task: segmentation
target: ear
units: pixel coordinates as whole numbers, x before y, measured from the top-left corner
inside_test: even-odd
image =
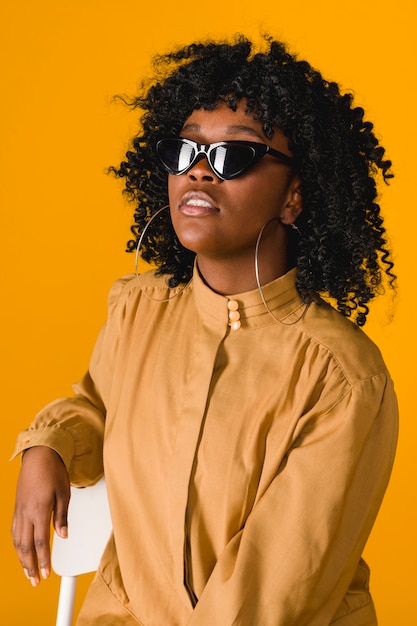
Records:
[[[302,211],[303,207],[301,191],[301,181],[297,174],[291,181],[289,190],[287,202],[282,209],[280,217],[282,223],[288,225],[293,224]]]

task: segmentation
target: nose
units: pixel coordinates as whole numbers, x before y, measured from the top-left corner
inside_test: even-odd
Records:
[[[204,181],[207,182],[218,183],[223,182],[213,171],[210,166],[206,157],[202,156],[195,164],[189,171],[188,169],[187,176],[194,182]]]

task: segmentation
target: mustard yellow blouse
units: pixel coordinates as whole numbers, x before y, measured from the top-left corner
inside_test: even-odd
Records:
[[[311,304],[306,311],[296,291],[294,270],[264,287],[265,297],[273,316],[268,312],[257,290],[225,298],[206,287],[197,270],[186,288],[167,289],[165,278],[150,273],[117,281],[110,294],[108,320],[97,341],[88,373],[76,387],[74,398],[59,400],[47,406],[18,438],[16,452],[40,444],[54,448],[64,460],[74,485],[85,486],[97,480],[103,472],[103,457],[114,531],[80,615],[78,625],[214,626],[374,626],[376,619],[368,587],[368,569],[361,557],[390,476],[397,436],[397,408],[393,385],[376,345],[359,329],[327,305]],[[230,327],[228,301],[237,302],[241,325],[236,331]]]

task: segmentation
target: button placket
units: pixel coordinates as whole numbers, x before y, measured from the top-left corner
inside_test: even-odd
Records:
[[[227,307],[228,309],[229,325],[232,330],[237,330],[241,327],[240,314],[238,310],[239,306],[238,302],[235,300],[228,300]]]

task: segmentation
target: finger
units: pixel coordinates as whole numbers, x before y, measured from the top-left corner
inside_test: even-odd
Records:
[[[35,528],[34,545],[38,565],[42,578],[47,578],[50,573],[51,564],[50,541],[50,533],[49,520],[46,524],[42,524]],[[37,578],[39,579],[39,573]]]
[[[29,574],[27,569],[23,567],[23,571],[27,579],[31,582],[32,586],[36,587],[39,583],[39,580],[35,577],[31,577]]]
[[[67,518],[68,512],[68,508],[70,496],[70,488],[66,492],[62,493],[57,497],[53,520],[54,529],[59,536],[63,538],[68,538],[68,522]]]
[[[21,532],[20,525],[18,517],[16,510],[15,510],[12,522],[11,532],[13,540],[13,544],[17,554],[22,567],[24,575],[30,580],[28,569],[26,565],[26,553],[27,551],[24,547],[22,550]]]
[[[30,581],[33,586],[36,586],[40,581],[39,576],[37,556],[36,553],[33,536],[33,527],[32,527],[20,535],[16,535],[14,538],[14,545],[25,575]]]

